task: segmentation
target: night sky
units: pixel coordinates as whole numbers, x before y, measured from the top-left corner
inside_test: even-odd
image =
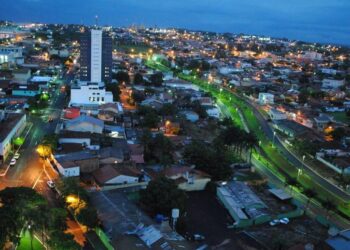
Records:
[[[106,24],[116,26],[128,26],[132,24],[149,26],[166,27],[174,27],[221,32],[227,32],[253,34],[288,38],[316,42],[344,44],[350,45],[350,0],[344,0],[209,0],[0,0],[1,19],[23,22],[94,24],[94,15],[98,15],[100,24]]]

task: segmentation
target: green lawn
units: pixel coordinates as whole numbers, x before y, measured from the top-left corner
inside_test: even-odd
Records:
[[[26,231],[22,236],[20,242],[20,243],[17,248],[17,250],[31,250],[31,240],[30,235],[28,231]],[[33,240],[33,250],[43,250],[45,249],[39,241],[34,237]]]
[[[293,165],[285,158],[273,147],[271,141],[266,136],[264,132],[260,129],[260,125],[251,108],[238,96],[224,89],[220,89],[216,86],[198,78],[192,75],[178,74],[179,78],[189,81],[199,86],[204,90],[209,92],[229,107],[233,121],[237,126],[242,127],[242,122],[236,110],[237,107],[242,112],[244,119],[247,123],[249,130],[254,132],[261,144],[260,148],[261,150],[261,154],[255,153],[254,157],[264,164],[268,168],[281,180],[285,180],[288,176],[296,179],[298,172],[298,167]],[[350,211],[348,206],[338,197],[320,185],[304,173],[298,179],[299,184],[305,189],[310,188],[317,192],[319,200],[332,200],[337,206],[338,210],[348,217],[350,217]],[[159,63],[149,60],[147,66],[163,71],[169,71],[170,69]],[[345,119],[339,112],[338,117]]]
[[[110,242],[109,238],[108,237],[104,232],[102,229],[98,228],[95,229],[96,233],[104,245],[108,250],[112,250],[114,249]]]
[[[328,115],[333,116],[335,120],[340,122],[347,123],[349,124],[350,122],[350,116],[347,116],[345,112],[335,112],[331,113],[328,113]]]

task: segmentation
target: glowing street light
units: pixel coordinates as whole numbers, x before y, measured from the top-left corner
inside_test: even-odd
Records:
[[[273,147],[275,147],[275,141],[276,131],[274,131],[273,134]]]
[[[297,180],[298,180],[300,175],[302,175],[302,169],[299,168],[298,171],[297,176]]]

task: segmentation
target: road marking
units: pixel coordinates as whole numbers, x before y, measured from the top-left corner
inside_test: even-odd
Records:
[[[32,189],[36,189],[35,188],[39,181],[43,172],[44,171],[41,171],[33,186],[32,185]]]

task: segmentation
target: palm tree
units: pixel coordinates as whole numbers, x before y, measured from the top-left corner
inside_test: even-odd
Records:
[[[306,207],[304,211],[305,213],[308,208],[311,200],[312,199],[316,197],[316,192],[312,189],[305,189],[303,192],[304,195],[308,198]]]
[[[326,209],[327,213],[327,215],[326,219],[328,220],[330,215],[329,211],[330,213],[330,211],[335,209],[336,207],[335,203],[333,202],[335,201],[330,200],[326,199],[328,200],[322,201],[322,206]]]
[[[251,162],[252,155],[253,151],[258,144],[258,141],[255,135],[251,133],[245,133],[247,134],[243,137],[245,137],[245,141],[247,149],[249,152],[249,162]]]
[[[298,184],[295,178],[291,177],[287,177],[285,181],[285,185],[290,187],[291,193],[293,192],[293,186],[296,186]]]

